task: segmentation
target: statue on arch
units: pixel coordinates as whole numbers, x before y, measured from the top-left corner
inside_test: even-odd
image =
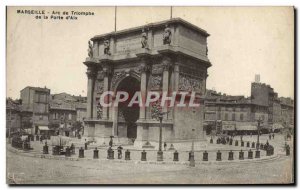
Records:
[[[111,55],[110,50],[110,44],[109,40],[105,40],[104,43],[104,54],[107,55]]]
[[[141,40],[142,48],[149,49],[148,41],[147,32],[146,34],[145,29],[143,29],[142,32],[142,36]]]
[[[88,44],[88,55],[91,59],[93,56],[93,46],[91,41],[89,39]]]
[[[166,27],[164,31],[163,38],[163,43],[164,45],[168,44],[168,46],[171,42],[171,37],[172,33],[170,28],[169,27],[167,23],[166,26]]]

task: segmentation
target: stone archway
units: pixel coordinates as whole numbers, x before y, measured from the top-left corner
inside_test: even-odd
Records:
[[[132,140],[136,139],[137,135],[137,126],[136,122],[139,118],[139,114],[140,110],[139,105],[135,104],[131,107],[128,106],[129,102],[135,93],[135,92],[140,91],[140,81],[136,79],[137,78],[131,76],[127,76],[119,82],[117,88],[116,87],[116,92],[120,91],[124,91],[128,93],[129,95],[128,101],[122,102],[118,104],[118,113],[117,132],[117,136],[120,137],[126,137]]]

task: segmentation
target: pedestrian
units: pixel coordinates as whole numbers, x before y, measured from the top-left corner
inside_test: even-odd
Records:
[[[164,141],[164,149],[166,152],[167,145],[166,141],[165,143]]]
[[[269,136],[269,140],[271,140],[271,136],[272,137],[270,132]]]
[[[274,138],[275,136],[273,132],[272,136],[274,140]]]
[[[122,151],[123,147],[121,145],[117,148],[118,152],[118,159],[122,159]]]

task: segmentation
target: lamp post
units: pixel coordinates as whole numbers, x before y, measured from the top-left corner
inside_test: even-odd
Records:
[[[158,116],[159,122],[160,120],[160,124],[159,129],[160,127],[159,134],[159,149],[157,153],[157,161],[163,161],[163,157],[162,144],[162,123],[163,115],[160,111],[160,114]]]
[[[260,118],[256,121],[258,122],[257,129],[257,143],[258,147],[257,145],[257,151],[259,148],[259,143],[260,129],[261,126],[259,125],[263,122],[261,118]]]
[[[152,118],[154,118],[160,121],[159,128],[160,128],[159,131],[159,149],[157,153],[157,161],[163,161],[163,157],[162,144],[162,125],[163,115],[169,113],[167,112],[162,112],[162,110],[160,106],[158,105],[153,105],[152,110]]]
[[[193,135],[192,142],[191,153],[190,157],[190,161],[189,166],[194,167],[195,167],[194,151],[194,140],[195,136],[194,135],[195,129],[192,129],[192,137]]]

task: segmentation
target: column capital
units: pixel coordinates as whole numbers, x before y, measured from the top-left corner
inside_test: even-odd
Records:
[[[86,73],[88,78],[91,79],[96,77],[97,73],[97,71],[93,68],[90,67],[88,68]]]
[[[141,73],[149,72],[150,70],[150,64],[146,62],[142,62],[139,68]]]
[[[164,71],[169,71],[172,67],[172,59],[170,57],[166,56],[165,55],[162,59],[162,66]]]
[[[179,63],[178,62],[174,62],[173,69],[174,67],[174,72],[178,72],[179,74]]]
[[[105,77],[107,77],[111,75],[112,73],[112,68],[110,66],[106,65],[104,65],[102,70],[104,78]]]

